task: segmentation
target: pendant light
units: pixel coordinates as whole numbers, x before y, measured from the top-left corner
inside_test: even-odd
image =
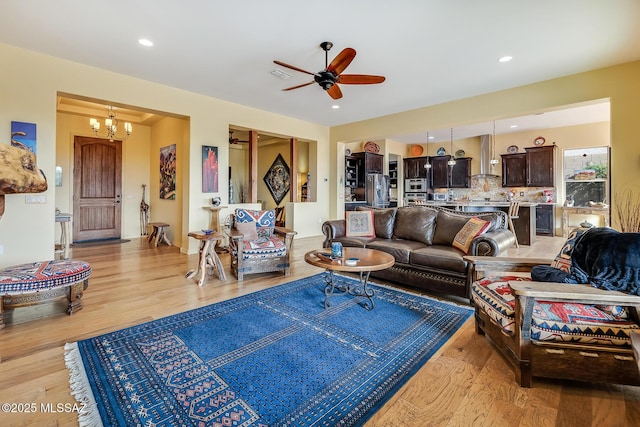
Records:
[[[429,131],[427,131],[427,139],[426,150],[426,154],[427,158],[429,158],[429,135]],[[429,160],[430,159],[428,159],[426,163],[425,162],[424,168],[428,170],[429,169],[433,166],[431,164]]]
[[[451,167],[453,167],[456,163],[455,157],[453,151],[453,128],[451,128],[450,145],[451,157],[447,164]]]
[[[494,119],[493,124],[493,134],[491,148],[492,150],[490,164],[491,168],[495,167],[498,163],[498,161],[496,157],[496,124]]]

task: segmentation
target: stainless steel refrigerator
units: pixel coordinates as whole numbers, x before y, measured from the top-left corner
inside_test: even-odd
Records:
[[[368,174],[365,185],[365,193],[367,205],[380,208],[389,207],[389,198],[390,180],[388,175],[378,174]]]

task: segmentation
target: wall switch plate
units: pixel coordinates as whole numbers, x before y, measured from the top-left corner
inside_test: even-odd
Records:
[[[48,201],[46,195],[38,194],[40,195],[26,195],[25,198],[25,203],[28,204],[44,204]]]
[[[520,192],[519,194],[520,196],[524,196],[524,192]]]

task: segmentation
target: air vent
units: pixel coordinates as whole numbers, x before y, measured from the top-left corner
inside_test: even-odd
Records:
[[[293,76],[279,69],[275,69],[271,71],[271,74],[281,79],[286,80]]]

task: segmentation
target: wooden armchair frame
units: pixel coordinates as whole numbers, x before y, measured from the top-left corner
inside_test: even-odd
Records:
[[[515,314],[514,333],[508,334],[476,304],[475,309],[476,332],[489,338],[514,372],[516,381],[523,387],[531,387],[532,377],[541,377],[582,381],[636,385],[640,385],[640,376],[639,367],[631,347],[591,345],[580,343],[542,342],[531,340],[531,323],[533,307],[536,300],[557,301],[591,304],[617,305],[630,307],[630,315],[637,323],[639,319],[640,297],[620,292],[603,290],[586,285],[525,281],[509,281],[509,286],[515,298]],[[539,259],[476,257],[465,257],[470,263],[472,277],[476,280],[484,276],[485,272],[499,272],[530,271],[531,267],[542,264],[549,264],[551,260]]]
[[[265,258],[259,258],[243,259],[243,234],[236,230],[234,225],[235,223],[233,217],[231,222],[232,226],[229,231],[231,262],[231,270],[239,281],[243,280],[244,274],[248,274],[277,271],[283,271],[285,276],[290,274],[290,258],[293,239],[297,232],[288,228],[275,226],[274,231],[274,235],[282,239],[286,248],[286,252],[284,256],[277,256]]]

